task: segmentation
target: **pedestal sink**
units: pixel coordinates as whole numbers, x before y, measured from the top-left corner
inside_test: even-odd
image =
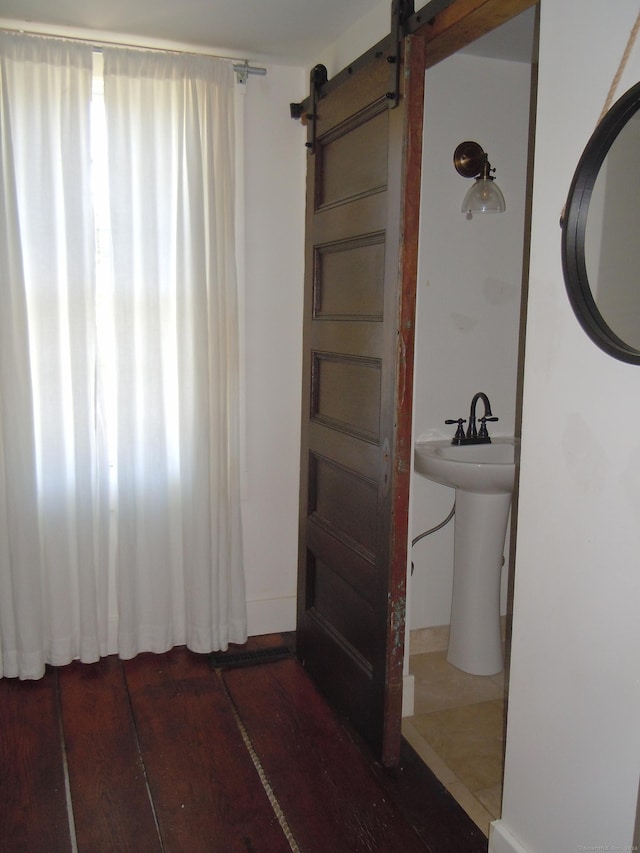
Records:
[[[500,625],[500,585],[504,546],[515,474],[515,442],[513,438],[495,438],[488,444],[452,445],[449,440],[416,442],[414,462],[415,471],[431,480],[456,490],[453,590],[448,658],[449,662],[463,671],[478,675],[493,675],[503,669],[503,656]]]

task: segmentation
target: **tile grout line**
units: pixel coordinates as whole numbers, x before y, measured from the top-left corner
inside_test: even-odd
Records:
[[[55,669],[57,712],[64,780],[67,814],[69,828],[72,853],[78,853],[77,839],[71,791],[69,771],[66,749],[66,743],[62,712],[61,692],[58,671],[56,667]]]
[[[229,703],[235,720],[246,748],[275,815],[291,849],[292,853],[301,853],[289,824],[272,787],[245,726],[240,717],[238,710],[220,669],[216,668],[215,671],[225,695]]]

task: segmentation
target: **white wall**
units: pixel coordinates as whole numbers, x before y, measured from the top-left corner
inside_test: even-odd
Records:
[[[377,3],[373,0],[370,11],[317,56],[313,60],[309,67],[321,64],[325,64],[330,79],[386,36],[390,32],[391,4],[388,0],[381,0]]]
[[[289,103],[301,101],[306,95],[307,75],[302,69],[269,65],[266,77],[250,76],[245,89],[245,294],[246,456],[242,504],[249,635],[295,629],[301,392],[302,317],[304,264],[304,202],[306,167],[305,128],[289,118]]]
[[[606,6],[581,0],[542,0],[529,305],[525,375],[519,518],[516,564],[512,654],[502,820],[495,825],[490,849],[495,853],[520,850],[542,853],[584,850],[632,850],[640,761],[640,441],[635,425],[640,421],[640,368],[615,361],[596,348],[581,330],[565,295],[561,265],[559,217],[575,166],[596,122],[638,12],[637,0],[620,0]],[[620,84],[619,95],[640,78],[640,42],[632,53]]]
[[[520,312],[531,71],[528,64],[458,54],[426,71],[425,115],[417,311],[414,410],[414,440],[450,438],[456,428],[444,424],[445,418],[468,418],[470,400],[476,391],[486,391],[499,422],[488,425],[492,435],[514,435]],[[411,582],[409,617],[411,629],[449,624],[453,573],[453,523],[416,544],[412,553],[415,570]],[[477,141],[488,154],[508,206],[505,214],[467,216],[461,213],[462,198],[473,182],[458,175],[453,166],[453,152],[458,144],[468,139]],[[412,536],[416,535],[445,519],[454,501],[455,491],[414,473],[412,480]],[[506,609],[507,564],[503,573],[502,613]]]

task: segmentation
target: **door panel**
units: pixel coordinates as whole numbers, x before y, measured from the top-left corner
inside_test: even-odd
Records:
[[[381,367],[379,359],[321,353],[316,351],[313,356],[311,397],[312,401],[311,416],[317,421],[367,440],[378,442],[380,431],[380,399]]]
[[[385,191],[387,177],[388,143],[387,126],[388,114],[386,102],[378,103],[343,122],[321,140],[318,152],[319,161],[317,165],[317,200],[319,209]]]
[[[316,319],[355,320],[362,319],[383,320],[384,268],[384,231],[359,237],[333,242],[315,248],[314,315]],[[349,280],[349,288],[341,287],[339,282]]]
[[[389,110],[389,51],[380,51],[317,101],[315,141],[308,165],[307,203],[298,619],[298,655],[322,689],[374,747],[385,764],[396,764],[399,752],[404,629],[407,517],[411,450],[410,441],[413,322],[418,222],[411,212],[418,209],[424,57],[422,39],[411,38],[402,77],[405,88],[398,107]]]

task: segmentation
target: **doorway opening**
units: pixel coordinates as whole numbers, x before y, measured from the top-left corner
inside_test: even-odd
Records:
[[[527,273],[529,214],[537,54],[535,6],[426,71],[419,266],[418,272],[414,382],[414,440],[449,439],[453,434],[445,419],[467,418],[471,398],[478,390],[487,393],[499,422],[491,424],[493,436],[518,436],[520,431],[520,394]],[[506,709],[508,694],[509,622],[517,498],[517,484],[512,505],[512,520],[506,540],[501,589],[501,608],[506,665],[504,672],[491,676],[469,675],[446,662],[453,575],[453,533],[455,521],[417,543],[410,554],[413,568],[408,595],[408,671],[403,734],[420,756],[486,834],[490,822],[500,817]],[[477,141],[488,153],[508,206],[505,214],[464,216],[460,206],[469,184],[456,174],[451,157],[457,145],[466,140]],[[412,538],[439,523],[450,511],[456,492],[413,473],[410,522]]]

